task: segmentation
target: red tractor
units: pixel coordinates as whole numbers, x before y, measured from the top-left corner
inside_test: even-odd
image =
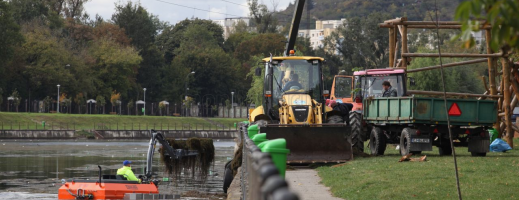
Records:
[[[397,96],[404,96],[403,92],[406,85],[404,82],[406,79],[405,71],[401,69],[371,69],[364,71],[358,71],[354,72],[354,76],[340,75],[336,75],[332,85],[330,98],[340,103],[351,103],[353,106],[349,116],[349,124],[352,130],[352,147],[360,151],[364,151],[364,141],[368,141],[371,127],[362,121],[363,109],[362,102],[364,98],[371,97],[381,97],[383,93],[382,83],[385,81],[389,81],[393,88],[397,90]],[[413,85],[413,79],[410,78],[411,81]]]

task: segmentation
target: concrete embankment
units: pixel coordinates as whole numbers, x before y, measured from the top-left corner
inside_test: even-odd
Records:
[[[81,137],[85,137],[85,134],[74,130],[0,130],[0,139],[73,139]],[[159,132],[163,132],[167,138],[190,138],[195,137],[202,138],[225,139],[232,139],[238,137],[238,132],[235,130],[160,130]],[[94,137],[100,139],[149,139],[151,136],[149,130],[98,130],[90,132]]]

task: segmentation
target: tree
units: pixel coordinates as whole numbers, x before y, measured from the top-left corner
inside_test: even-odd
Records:
[[[250,0],[248,2],[250,14],[252,17],[255,23],[257,32],[260,33],[273,33],[277,32],[277,28],[278,22],[277,18],[274,16],[274,12],[270,12],[265,4],[262,4],[258,3],[258,0]]]
[[[20,32],[20,27],[16,23],[13,16],[12,9],[8,2],[4,1],[0,1],[0,28],[0,44],[0,63],[6,63],[10,60],[13,55],[15,47],[19,45],[23,42],[23,37]]]
[[[0,105],[1,105],[2,105],[3,101],[3,95],[2,97],[3,93],[3,89],[1,87],[0,89]],[[0,112],[1,110],[1,106],[0,106]]]
[[[21,100],[21,98],[16,88],[11,95],[12,98],[13,96],[13,103],[16,109],[16,112],[18,112],[18,108],[20,104]]]
[[[132,39],[131,43],[139,50],[142,50],[147,48],[154,43],[157,32],[159,28],[159,22],[157,17],[147,12],[147,10],[140,5],[140,3],[135,4],[129,0],[126,4],[121,4],[117,3],[115,7],[116,11],[112,16],[112,21],[117,25],[125,30],[126,34]]]
[[[115,91],[113,91],[111,96],[110,101],[112,105],[112,112],[114,112],[114,106],[118,106],[120,101],[120,93],[118,93]]]
[[[86,104],[86,99],[83,94],[84,93],[79,93],[75,96],[74,101],[78,106],[78,113],[81,114],[81,107]]]
[[[159,102],[159,107],[160,115],[163,116],[163,112],[165,112],[166,106],[167,105],[163,103],[165,102],[160,101],[162,102]]]
[[[104,97],[100,95],[99,94],[96,98],[96,104],[102,107],[102,114],[106,113],[105,112],[105,108],[106,102]]]
[[[128,103],[127,105],[128,111],[128,115],[132,114],[131,113],[131,110],[134,106],[134,102],[132,98]]]
[[[47,96],[43,99],[44,107],[46,108],[47,112],[50,112],[50,105],[52,104],[53,100],[54,99],[48,96]]]
[[[460,36],[466,42],[464,46],[468,47],[473,46],[475,43],[471,33],[473,31],[479,31],[479,28],[482,23],[479,20],[483,19],[487,21],[484,23],[492,25],[491,34],[492,32],[492,36],[490,43],[491,48],[496,52],[502,49],[506,51],[510,49],[519,50],[519,23],[517,23],[517,13],[519,13],[519,1],[513,0],[470,0],[461,2],[457,8],[455,18],[463,22],[462,29]]]
[[[142,59],[133,47],[126,47],[116,43],[113,40],[101,39],[93,42],[90,48],[90,54],[97,62],[91,67],[93,76],[97,78],[93,81],[97,89],[97,93],[103,96],[107,96],[111,94],[111,92],[115,90],[125,94],[129,91],[133,84],[136,80],[137,70]]]
[[[377,24],[385,19],[389,18],[389,16],[378,13],[372,13],[366,19],[354,18],[349,19],[325,40],[325,46],[329,48],[332,52],[338,51],[343,57],[344,62],[347,71],[352,71],[353,68],[361,67],[362,68],[383,68],[387,66],[388,60],[388,35],[386,30],[381,28],[372,28],[377,26]]]

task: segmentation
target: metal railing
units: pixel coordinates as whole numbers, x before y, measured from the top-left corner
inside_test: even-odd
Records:
[[[233,123],[221,123],[217,124],[203,123],[92,123],[91,125],[83,123],[80,124],[76,123],[56,123],[58,122],[50,123],[41,123],[36,122],[32,123],[12,122],[0,121],[0,130],[147,130],[151,129],[158,130],[239,130]]]
[[[289,189],[288,184],[283,177],[281,177],[271,158],[270,154],[261,152],[260,150],[248,136],[247,131],[248,125],[240,123],[239,130],[241,139],[243,143],[243,153],[241,171],[241,183],[240,183],[242,194],[242,200],[299,200],[299,197]]]

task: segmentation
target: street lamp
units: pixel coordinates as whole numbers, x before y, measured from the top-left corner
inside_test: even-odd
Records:
[[[57,113],[59,113],[59,103],[60,95],[59,88],[60,90],[60,85],[58,83],[57,87],[58,89],[57,100]]]
[[[188,97],[188,92],[187,94],[188,88],[188,78],[190,74],[195,74],[195,71],[193,71],[191,72],[186,75],[185,90],[185,99],[187,103]],[[185,111],[185,116],[187,116],[187,104],[186,102]]]
[[[232,101],[231,104],[233,115],[233,119],[235,117],[234,102],[233,104],[234,100],[234,92],[231,92],[232,97]]]
[[[145,108],[146,102],[145,99],[146,101],[145,96],[146,92],[146,88],[143,88],[144,94],[144,117],[145,115]]]

